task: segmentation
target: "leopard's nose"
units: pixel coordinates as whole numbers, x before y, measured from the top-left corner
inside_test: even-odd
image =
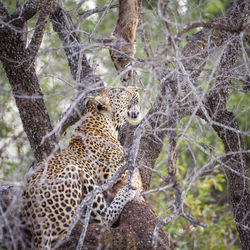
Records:
[[[128,111],[128,116],[132,119],[137,119],[139,117],[140,113],[138,110],[131,110],[133,111]]]

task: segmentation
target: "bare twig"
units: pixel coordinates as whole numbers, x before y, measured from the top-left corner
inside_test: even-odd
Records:
[[[80,14],[81,16],[77,22],[76,27],[77,30],[79,30],[79,28],[84,19],[85,19],[90,16],[94,14],[99,13],[105,11],[109,9],[116,8],[118,8],[119,5],[117,4],[113,4],[115,5],[107,5],[100,7],[98,7],[94,9],[83,12],[85,13]]]
[[[194,227],[198,227],[199,226],[205,228],[207,227],[207,225],[195,219],[191,216],[187,214],[183,211],[180,213],[180,216],[184,217],[185,219],[191,222]]]
[[[69,66],[70,66],[72,76],[76,81],[77,76],[79,61],[81,62],[80,82],[82,86],[79,86],[79,89],[83,90],[84,88],[93,87],[103,86],[103,81],[102,83],[101,78],[94,74],[93,70],[89,64],[81,44],[80,39],[76,32],[74,32],[75,29],[71,18],[61,7],[57,6],[54,11],[51,15],[51,19],[53,26],[54,30],[58,33],[60,39],[64,47],[65,52],[67,56]],[[81,61],[78,56],[81,55]]]
[[[100,24],[110,8],[112,4],[113,0],[110,0],[110,1],[103,13],[101,17],[98,21],[89,37],[90,41],[91,40],[93,36]]]
[[[87,0],[81,0],[71,12],[71,14],[69,15],[73,16],[79,9],[80,7],[81,9],[82,4]]]

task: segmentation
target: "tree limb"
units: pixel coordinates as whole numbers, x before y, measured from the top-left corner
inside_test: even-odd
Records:
[[[200,27],[212,29],[217,29],[221,31],[225,31],[233,33],[240,33],[242,30],[242,26],[240,26],[240,25],[236,27],[228,26],[222,23],[213,22],[209,23],[203,22],[196,22],[191,24],[190,24],[177,34],[176,38],[178,39],[179,38],[185,33],[192,29],[196,28],[200,28]]]
[[[55,0],[30,0],[27,2],[22,6],[21,6],[18,8],[11,14],[12,24],[18,27],[22,27],[26,21],[27,21],[33,17],[44,5],[45,7],[47,3],[49,5]]]
[[[81,16],[77,22],[76,27],[77,31],[78,30],[80,26],[83,21],[83,20],[92,15],[100,12],[106,11],[108,9],[116,8],[120,5],[116,4],[114,4],[110,6],[109,5],[101,6],[103,7],[98,7],[94,9],[86,11],[80,14],[80,16]]]
[[[229,34],[215,29],[208,30],[204,29],[199,32],[191,36],[187,44],[183,50],[183,54],[185,58],[182,62],[190,78],[191,84],[194,83],[202,71],[206,63],[206,60],[211,49],[220,47],[228,42],[232,37],[231,30]],[[142,137],[139,149],[138,157],[135,164],[149,166],[153,167],[156,160],[160,152],[166,132],[161,132],[157,132],[157,137],[152,137],[145,133]],[[233,66],[236,58],[236,53],[238,46],[237,44],[231,44],[227,50],[231,55],[231,59],[225,57],[225,54],[222,58],[220,68],[216,82],[216,84],[224,85],[220,87],[220,92],[224,97],[219,96],[212,93],[213,99],[212,103],[216,103],[220,100],[225,105],[228,95],[225,89],[226,82],[226,78],[222,75],[222,71],[227,69],[227,73],[233,68],[227,66],[228,63]],[[169,140],[169,165],[173,165],[174,150],[175,140],[171,135],[174,137],[174,132],[169,132],[170,137]],[[184,78],[178,82],[170,77],[169,82],[175,81],[175,86],[178,86],[178,83],[182,85],[184,94],[180,93],[176,97],[185,96],[191,90]],[[123,131],[127,136],[122,138],[122,139],[128,149],[130,144],[133,139],[134,141],[133,132],[135,128],[130,125],[128,131]],[[151,178],[151,172],[146,170],[141,170],[141,174],[144,181],[144,190],[147,190],[149,186]],[[168,128],[165,131],[171,128],[172,120],[173,115],[167,114],[161,122],[162,127]],[[238,215],[238,221],[244,222],[240,227],[239,232],[243,232],[241,237],[246,238],[247,233],[246,229],[243,233],[244,228],[250,225],[245,224],[247,218]],[[149,119],[147,124],[153,132],[155,123],[151,123],[149,116],[154,112],[154,106],[142,121]],[[238,5],[233,5],[237,7],[237,11],[230,10],[229,13],[242,23],[241,16],[236,16],[241,14],[242,9],[238,11]],[[246,194],[246,185],[244,185],[246,178],[243,183],[241,178],[244,178],[245,174],[243,171],[243,177],[238,179],[237,185],[241,185],[242,189],[241,195]],[[164,103],[164,98],[169,98],[166,93],[161,89],[162,96],[158,96],[156,103],[158,102],[162,104]],[[163,105],[157,105],[156,112],[166,112],[166,107]],[[249,210],[248,203],[249,205],[248,195],[245,195],[242,201],[244,205]],[[225,110],[220,114],[220,117],[217,121],[218,123],[221,119],[229,122],[233,118],[222,119],[222,114]],[[221,132],[226,128],[214,126],[215,131]],[[226,19],[220,19],[222,23],[223,23],[233,17],[228,14]],[[176,106],[175,111],[180,118],[180,110]],[[241,152],[243,148],[236,148],[234,152]],[[236,125],[232,126],[227,123],[224,124],[235,129]],[[242,162],[242,155],[241,153],[238,162]],[[237,145],[243,145],[235,140],[233,141]],[[213,108],[210,114],[214,114],[215,109]],[[245,208],[245,215],[250,216]],[[222,137],[225,142],[229,138]],[[181,215],[187,218],[185,212]],[[229,133],[222,132],[223,136]],[[172,171],[168,169],[170,176]],[[240,25],[234,24],[237,28]],[[170,99],[173,103],[176,100]],[[236,212],[236,208],[232,209]],[[171,111],[168,108],[168,113]],[[239,189],[234,186],[234,189]],[[199,104],[204,107],[202,103]],[[154,119],[158,120],[159,118]]]
[[[31,62],[37,54],[38,51],[42,42],[43,37],[48,20],[49,20],[50,14],[52,10],[53,5],[53,1],[49,2],[43,7],[42,8],[38,19],[36,25],[34,33],[30,42],[28,46],[27,51],[30,55],[31,59],[30,57]]]
[[[186,88],[185,83],[194,84],[204,67],[208,56],[208,52],[225,44],[232,35],[217,29],[204,29],[191,36],[182,53],[186,58],[180,62],[184,67],[177,70],[184,78],[178,79],[174,74],[164,75],[156,101],[140,125],[143,129],[135,163],[133,158],[133,166],[148,166],[141,171],[144,191],[148,189],[151,179],[151,172],[148,168],[153,168],[155,161],[158,157],[167,134],[171,140],[169,147],[169,164],[174,166],[168,170],[170,175],[175,171],[175,149],[176,139],[175,124],[182,116],[188,114],[183,112],[183,105],[177,102],[183,99],[177,87],[171,100],[175,103],[176,115],[168,109],[167,96],[169,94],[168,83],[177,86],[182,83],[184,96],[190,91],[191,85]],[[241,172],[242,176],[236,176],[229,171],[231,198],[237,225],[241,239],[249,242],[249,233],[246,237],[248,224],[246,222],[249,210],[245,209],[249,203],[249,196],[245,177],[245,162],[241,139],[238,133],[227,128],[231,127],[238,131],[237,122],[232,114],[225,109],[225,104],[227,100],[227,91],[222,92],[224,98],[221,106],[215,101],[215,107],[212,101],[207,101],[205,107],[199,99],[197,115],[208,121],[212,120],[224,126],[218,126],[212,123],[214,129],[223,141],[226,152],[240,152],[227,157],[227,164],[233,169]],[[143,201],[135,200],[127,205],[121,216],[119,227],[108,229],[102,226],[90,225],[85,242],[87,246],[100,246],[97,244],[107,244],[107,238],[111,246],[117,246],[117,240],[122,243],[128,238],[127,246],[135,247],[142,243],[142,247],[151,248],[152,244],[148,239],[153,239],[152,233],[154,229],[160,222],[157,217],[149,208],[148,204]],[[73,22],[59,6],[51,16],[55,31],[57,31],[64,46],[73,77],[77,82],[81,83],[80,89],[88,89],[102,85],[102,81],[94,73],[86,58],[78,36],[74,31]],[[22,69],[17,61],[11,65],[9,75],[7,71],[10,63],[9,57],[10,50],[1,50],[3,53],[1,57],[12,86],[14,93],[32,97],[33,93],[30,89],[20,91],[14,82],[15,78],[12,75],[18,64],[18,74],[25,72],[27,64],[21,62]],[[135,132],[138,126],[126,125],[120,135],[129,156],[133,155],[133,145],[137,139]],[[29,83],[35,82],[35,94],[42,97],[37,81],[34,77],[34,72],[28,72],[27,77],[23,80]],[[68,247],[73,246],[78,240],[83,225],[79,224],[70,239]],[[82,109],[75,109],[76,118],[69,120],[65,127],[79,119]],[[166,238],[162,229],[159,246],[167,245]],[[218,88],[226,78],[219,73],[216,82]],[[244,206],[244,215],[237,211],[239,204]],[[23,102],[20,106],[29,109],[22,97]],[[180,195],[176,193],[177,203],[180,203]],[[211,96],[218,96],[221,92],[213,92]],[[31,130],[40,131],[36,124]],[[197,107],[193,106],[188,112],[195,111]],[[44,108],[42,103],[37,103],[40,109]],[[50,127],[43,130],[43,123],[41,131],[50,131]],[[209,116],[203,112],[206,107]],[[212,110],[219,110],[212,116]],[[24,122],[24,128],[31,125]],[[50,125],[46,115],[44,120]],[[34,70],[33,65],[28,65],[30,69]],[[228,19],[221,19],[222,24]],[[235,60],[231,60],[230,65],[234,64]],[[232,53],[231,48],[226,51]],[[15,48],[15,52],[19,51],[24,52]],[[42,110],[42,115],[47,112]],[[180,214],[185,217],[186,213]],[[227,60],[226,54],[223,58]],[[32,75],[32,80],[28,80]],[[133,225],[132,230],[129,225]],[[177,187],[176,192],[180,191]],[[223,68],[223,59],[221,64]],[[236,15],[236,19],[240,17]],[[133,211],[132,215],[129,211]],[[148,225],[148,229],[144,225]]]
[[[237,228],[239,232],[243,250],[244,249],[249,249],[245,242],[250,242],[250,197],[246,178],[246,162],[241,135],[228,128],[239,130],[238,123],[232,112],[227,111],[226,105],[229,93],[229,87],[231,84],[230,72],[231,73],[235,64],[239,48],[239,35],[237,36],[231,35],[223,54],[218,69],[217,77],[215,81],[215,86],[211,92],[206,98],[205,106],[212,120],[221,124],[221,127],[212,123],[212,126],[215,131],[224,144],[225,153],[233,152],[237,152],[239,153],[228,155],[226,158],[226,163],[227,167],[226,172],[229,180],[230,198]],[[202,118],[206,120],[203,113],[199,111],[198,113]],[[234,171],[240,172],[240,175],[234,173]],[[242,21],[239,17],[238,22]]]
[[[81,99],[77,101],[75,108],[70,113],[66,111],[62,116],[61,121],[58,122],[61,124],[61,129],[59,129],[58,134],[59,136],[63,134],[67,128],[77,122],[80,118],[85,108],[83,99],[87,94],[95,94],[98,92],[93,92],[89,93],[90,90],[93,91],[97,88],[102,87],[104,84],[100,77],[94,74],[93,70],[89,64],[86,56],[84,52],[84,48],[80,41],[79,37],[75,31],[75,28],[71,18],[58,4],[50,17],[54,29],[57,33],[63,45],[68,61],[69,66],[73,77],[77,84],[77,88],[80,90],[79,95],[83,95]],[[80,92],[84,90],[85,94]]]
[[[24,130],[26,133],[36,160],[37,161],[41,161],[45,155],[48,155],[55,149],[56,139],[54,135],[50,136],[42,143],[41,142],[43,137],[52,130],[52,128],[45,104],[43,99],[43,95],[41,91],[33,62],[30,62],[30,53],[27,51],[25,42],[22,38],[22,33],[15,32],[21,28],[15,25],[14,27],[16,18],[10,16],[8,21],[12,26],[4,26],[0,28],[0,59],[6,72],[9,81],[11,86],[13,95],[15,98],[16,102],[23,125]],[[39,39],[41,41],[43,32]]]

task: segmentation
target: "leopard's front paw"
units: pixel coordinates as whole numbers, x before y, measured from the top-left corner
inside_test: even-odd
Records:
[[[120,196],[124,196],[126,200],[126,203],[132,200],[133,200],[136,195],[136,189],[134,188],[125,187],[121,189],[120,189],[118,193],[122,195]]]

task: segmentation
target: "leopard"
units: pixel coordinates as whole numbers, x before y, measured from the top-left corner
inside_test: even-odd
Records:
[[[33,173],[28,176],[23,194],[24,206],[24,216],[29,223],[32,234],[32,244],[35,249],[50,249],[60,239],[65,238],[78,208],[84,198],[103,184],[107,183],[126,163],[124,155],[124,151],[118,139],[118,133],[122,126],[129,120],[137,120],[140,115],[140,99],[138,87],[105,87],[95,96],[89,96],[85,98],[86,104],[85,110],[81,115],[80,124],[75,128],[67,147],[57,152],[50,157],[37,164]],[[112,226],[117,220],[125,205],[134,198],[136,194],[136,190],[128,185],[124,185],[115,195],[112,201],[108,204],[103,192],[96,193],[93,199],[90,215],[90,221],[107,226]],[[120,176],[115,183],[117,183],[126,177],[128,173],[124,172]]]

